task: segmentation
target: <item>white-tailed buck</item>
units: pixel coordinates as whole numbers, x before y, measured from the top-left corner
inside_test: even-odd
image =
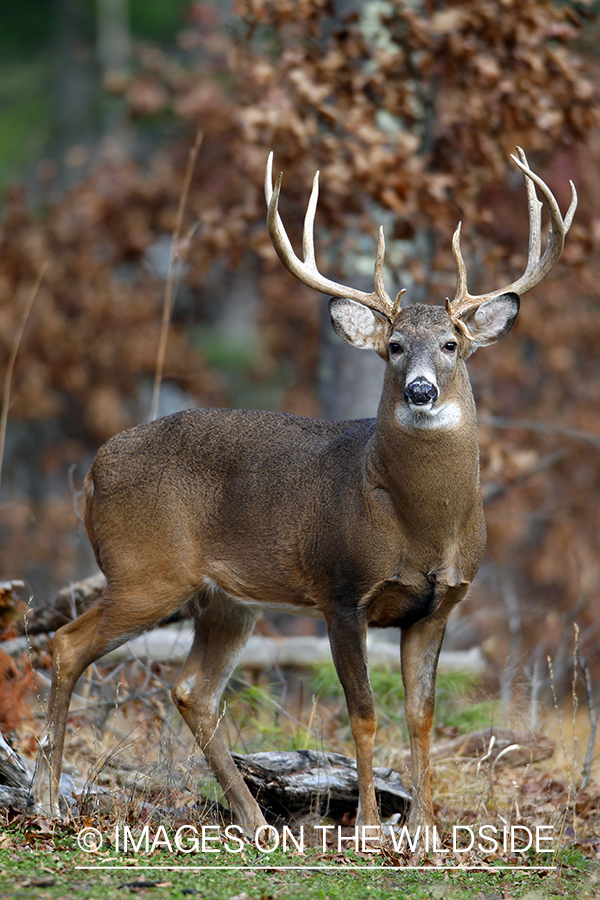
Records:
[[[577,204],[575,188],[565,220],[549,187],[530,169],[520,148],[515,162],[525,175],[530,221],[529,256],[523,277],[504,288],[479,296],[469,294],[457,227],[452,246],[458,272],[456,297],[443,306],[400,306],[402,290],[392,302],[383,283],[384,239],[380,228],[373,293],[365,293],[323,278],[316,267],[312,233],[319,185],[316,175],[305,219],[302,262],[294,253],[277,211],[282,174],[273,189],[271,154],[265,176],[269,234],[282,263],[302,282],[329,296],[333,329],[356,348],[374,350],[387,362],[377,419],[334,422],[268,412],[208,409],[184,411],[118,434],[100,449],[85,480],[85,522],[97,560],[108,581],[103,595],[88,611],[55,633],[48,743],[41,747],[32,793],[37,811],[59,814],[58,786],[69,705],[74,685],[87,666],[112,649],[188,605],[196,621],[193,647],[171,694],[220,782],[236,819],[249,833],[266,821],[241,777],[218,728],[219,701],[262,607],[320,616],[326,621],[334,661],[346,698],[356,750],[359,786],[358,825],[376,825],[379,819],[371,769],[376,717],[367,664],[366,628],[399,626],[407,727],[410,735],[413,801],[408,827],[433,824],[429,769],[429,748],[438,655],[451,609],[466,595],[483,559],[485,528],[480,491],[476,409],[464,360],[478,348],[491,345],[510,331],[519,310],[519,296],[539,283],[558,261]],[[535,184],[547,203],[551,223],[545,251],[541,254],[541,208]]]

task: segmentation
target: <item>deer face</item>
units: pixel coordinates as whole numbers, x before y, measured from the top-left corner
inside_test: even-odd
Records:
[[[334,298],[329,302],[333,326],[338,334],[358,349],[374,349],[387,362],[389,373],[395,382],[400,400],[398,414],[405,423],[431,425],[448,417],[460,389],[465,376],[464,360],[480,346],[486,346],[498,340],[510,331],[518,313],[520,299],[514,294],[505,294],[483,303],[469,318],[468,331],[450,317],[444,307],[419,305],[402,308],[391,323],[363,305],[347,298]]]
[[[417,306],[402,310],[392,327],[388,342],[388,364],[392,370],[403,400],[411,413],[436,416],[446,403],[454,385],[456,371],[466,350],[466,339],[452,323],[447,314],[441,307]]]

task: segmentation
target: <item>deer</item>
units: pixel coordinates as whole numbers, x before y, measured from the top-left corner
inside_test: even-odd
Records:
[[[457,272],[456,295],[444,305],[406,305],[402,289],[392,301],[383,283],[384,235],[380,227],[371,294],[321,276],[315,261],[314,224],[320,177],[316,173],[304,221],[302,261],[294,252],[278,210],[283,173],[273,182],[271,152],[264,175],[268,233],[281,263],[302,283],[329,296],[330,319],[337,334],[356,348],[374,350],[386,363],[377,418],[338,422],[281,413],[214,408],[186,410],[117,434],[100,448],[84,481],[86,529],[99,566],[106,577],[106,588],[94,605],[55,633],[46,737],[40,744],[30,799],[36,812],[59,817],[59,782],[70,699],[78,678],[98,658],[185,607],[195,622],[193,643],[171,695],[222,788],[235,820],[249,836],[266,823],[265,815],[240,775],[219,728],[220,699],[263,607],[324,618],[335,668],[344,691],[355,748],[359,794],[356,825],[381,826],[372,774],[376,713],[369,675],[366,641],[367,628],[399,627],[406,722],[410,740],[412,801],[408,822],[410,832],[434,824],[429,755],[438,658],[450,613],[465,597],[482,562],[487,536],[481,496],[476,408],[465,361],[476,349],[493,345],[510,331],[517,317],[521,295],[538,285],[557,264],[578,203],[575,185],[565,219],[554,196],[518,147],[512,158],[525,178],[530,229],[527,266],[520,279],[482,296],[469,294],[458,225],[451,244]],[[548,206],[550,225],[542,256],[542,206],[536,187]]]

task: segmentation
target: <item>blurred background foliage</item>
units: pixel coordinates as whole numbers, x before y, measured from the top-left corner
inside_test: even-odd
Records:
[[[195,228],[181,275],[168,345],[160,415],[192,404],[252,407],[339,418],[376,414],[383,366],[375,356],[355,352],[332,334],[323,300],[293,281],[277,261],[264,228],[263,171],[269,149],[285,174],[281,209],[290,234],[297,243],[312,175],[322,170],[316,242],[322,271],[363,289],[372,282],[376,227],[386,226],[388,290],[406,287],[408,301],[440,303],[455,289],[450,237],[460,218],[473,292],[509,282],[523,270],[528,251],[524,182],[508,157],[519,144],[566,209],[572,177],[581,202],[560,263],[549,280],[526,297],[511,337],[468,363],[478,406],[489,547],[478,582],[449,630],[455,648],[483,644],[493,677],[507,689],[546,677],[546,653],[570,667],[573,621],[580,623],[580,647],[592,660],[600,640],[600,306],[598,295],[600,224],[600,87],[598,3],[541,0],[463,0],[440,5],[429,0],[242,0],[233,3],[183,0],[3,0],[0,4],[0,371],[5,371],[24,304],[43,265],[48,265],[22,341],[14,373],[0,500],[0,576],[26,578],[38,604],[58,587],[93,570],[92,556],[75,514],[78,487],[99,443],[148,417],[171,244],[188,154],[198,128],[204,135],[186,206],[183,233]]]

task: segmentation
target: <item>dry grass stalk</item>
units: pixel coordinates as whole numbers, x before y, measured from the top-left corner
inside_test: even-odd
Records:
[[[161,328],[157,357],[151,409],[150,416],[150,421],[154,421],[157,417],[161,383],[163,378],[168,334],[172,313],[175,291],[176,262],[183,263],[186,255],[190,239],[196,229],[195,225],[187,234],[185,240],[181,242],[181,231],[184,213],[194,168],[203,138],[203,133],[198,130],[194,144],[190,151],[179,204],[175,228],[172,237],[172,243],[169,261],[169,271],[165,288]]]

